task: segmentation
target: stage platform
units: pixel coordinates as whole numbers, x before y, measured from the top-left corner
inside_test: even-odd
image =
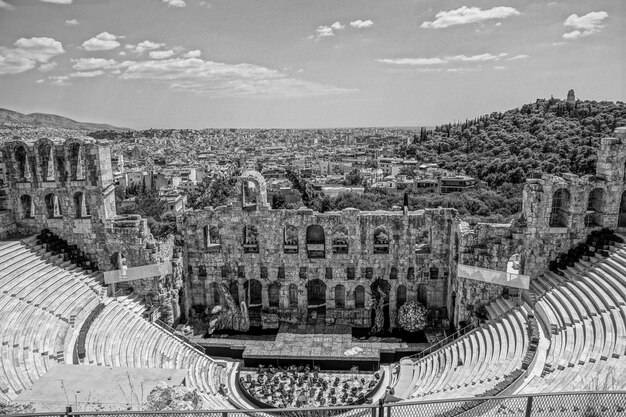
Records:
[[[389,342],[381,339],[367,340],[355,340],[352,335],[351,325],[327,325],[322,322],[309,324],[292,324],[282,323],[277,335],[252,336],[248,338],[244,335],[230,336],[218,335],[208,338],[194,337],[193,341],[205,347],[210,355],[216,355],[220,350],[234,352],[239,351],[246,367],[251,366],[273,364],[279,366],[306,364],[314,364],[326,369],[348,369],[356,365],[362,370],[378,370],[383,356],[388,355],[390,363],[398,352],[416,352],[427,348],[428,344],[419,343]]]
[[[69,365],[63,364],[52,368],[30,388],[22,392],[16,399],[15,403],[32,403],[36,412],[46,412],[50,411],[63,412],[66,406],[72,406],[74,411],[89,410],[125,410],[131,407],[138,409],[141,404],[145,404],[147,397],[160,381],[165,381],[170,386],[182,384],[185,379],[187,371],[182,369],[131,368],[82,365]]]

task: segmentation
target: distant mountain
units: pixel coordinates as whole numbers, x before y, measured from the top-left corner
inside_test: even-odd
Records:
[[[14,123],[28,125],[28,127],[46,127],[94,131],[95,130],[109,130],[122,131],[131,129],[104,124],[80,122],[64,117],[53,114],[38,113],[24,114],[11,110],[0,108],[0,126],[6,123]]]

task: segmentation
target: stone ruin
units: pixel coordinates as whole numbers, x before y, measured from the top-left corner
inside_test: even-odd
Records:
[[[169,322],[220,306],[212,317],[212,330],[230,326],[241,331],[266,320],[299,321],[309,313],[326,310],[327,320],[338,320],[364,327],[381,326],[378,313],[372,324],[371,308],[382,312],[385,331],[394,326],[397,309],[407,301],[418,301],[456,325],[471,320],[476,309],[503,294],[515,295],[518,290],[458,276],[458,266],[463,265],[504,272],[514,264],[516,273],[535,278],[547,269],[550,262],[582,241],[594,230],[605,228],[626,232],[626,128],[617,128],[612,138],[602,138],[595,175],[545,175],[527,180],[524,190],[522,214],[510,224],[466,223],[454,209],[439,209],[363,212],[356,209],[319,213],[307,208],[272,210],[267,202],[265,181],[257,171],[245,171],[239,179],[237,204],[187,211],[177,217],[177,235],[159,242],[150,234],[146,220],[138,216],[116,216],[109,143],[88,138],[74,138],[64,141],[44,138],[33,141],[11,141],[1,149],[6,176],[0,209],[0,237],[38,233],[45,228],[79,248],[104,271],[145,266],[160,263],[172,263],[172,273],[116,284],[118,289],[131,288],[156,308],[159,316]]]

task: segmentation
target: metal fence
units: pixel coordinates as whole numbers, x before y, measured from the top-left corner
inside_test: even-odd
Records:
[[[578,392],[551,394],[539,394],[493,397],[476,397],[453,400],[441,400],[418,402],[399,402],[387,404],[351,407],[328,407],[285,409],[243,410],[205,410],[183,411],[143,411],[101,412],[73,411],[69,406],[65,412],[28,414],[37,417],[198,417],[432,417],[476,417],[480,416],[489,417],[548,417],[552,416],[567,417],[619,417],[626,416],[626,391],[603,392]],[[13,416],[25,417],[24,413]]]

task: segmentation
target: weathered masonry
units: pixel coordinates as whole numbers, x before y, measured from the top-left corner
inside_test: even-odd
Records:
[[[450,237],[456,214],[454,210],[439,209],[401,212],[362,212],[356,209],[346,209],[339,212],[318,213],[306,208],[295,210],[271,210],[257,191],[257,200],[248,201],[248,183],[254,183],[253,190],[263,190],[263,181],[256,172],[245,172],[242,177],[241,204],[188,212],[181,223],[185,241],[185,256],[188,262],[187,309],[194,305],[213,306],[224,302],[217,283],[226,282],[234,299],[247,301],[251,308],[304,308],[318,306],[341,310],[368,310],[372,294],[379,295],[378,286],[383,291],[392,317],[406,300],[418,299],[430,308],[445,307],[447,279],[449,275]]]

